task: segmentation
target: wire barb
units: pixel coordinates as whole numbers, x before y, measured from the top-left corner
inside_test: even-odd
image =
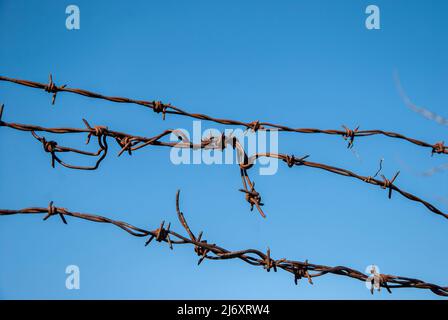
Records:
[[[40,141],[42,142],[43,147],[44,151],[51,154],[51,164],[52,168],[55,168],[55,162],[56,156],[55,154],[57,146],[57,142],[53,141],[47,141],[43,136]],[[35,133],[33,132],[32,132],[33,134]]]
[[[277,272],[277,266],[286,261],[287,260],[283,258],[278,260],[275,260],[271,258],[271,252],[269,247],[268,246],[266,255],[263,261],[263,266],[265,270],[269,273],[271,268],[274,269],[274,272]]]
[[[389,189],[388,196],[388,197],[390,200],[392,195],[392,191],[394,187],[394,185],[393,184],[396,179],[400,173],[400,171],[398,171],[391,180],[387,179],[384,175],[381,175],[383,179],[383,183],[382,188],[385,189]]]
[[[308,260],[305,260],[304,264],[302,265],[295,264],[293,267],[294,279],[295,284],[298,285],[298,282],[303,278],[307,278],[310,285],[311,284],[312,286],[313,283],[312,278],[309,273],[308,270]]]
[[[66,87],[66,85],[62,85],[61,87],[56,86],[56,85],[53,81],[52,75],[50,72],[49,76],[49,80],[48,84],[44,86],[44,90],[49,93],[53,93],[52,98],[52,105],[56,104],[55,103],[56,97],[58,92],[62,89]]]
[[[65,218],[63,213],[56,207],[53,205],[53,201],[50,201],[49,206],[48,204],[47,215],[42,219],[45,221],[52,216],[58,214],[64,224],[67,224],[67,222]]]
[[[1,126],[21,131],[31,132],[34,137],[44,145],[44,149],[52,154],[52,165],[55,161],[67,168],[83,170],[96,170],[106,156],[108,150],[107,137],[114,138],[121,148],[119,155],[126,150],[130,153],[147,146],[175,148],[198,149],[218,149],[222,147],[217,143],[211,143],[206,146],[202,143],[196,144],[189,141],[187,137],[183,137],[180,130],[166,130],[152,137],[144,137],[111,130],[101,126],[91,126],[85,120],[86,128],[81,129],[75,128],[46,128],[34,125],[11,123],[2,121]],[[448,214],[443,212],[429,202],[422,199],[393,185],[394,179],[390,181],[383,176],[383,181],[374,178],[381,170],[383,161],[380,161],[380,170],[372,177],[363,176],[349,170],[315,162],[307,161],[308,155],[298,159],[285,154],[265,153],[255,153],[249,158],[240,142],[234,137],[226,137],[225,143],[232,143],[237,152],[243,189],[238,190],[246,194],[246,199],[250,204],[252,210],[255,205],[261,216],[266,217],[262,209],[261,197],[250,178],[248,172],[255,165],[255,160],[261,157],[268,157],[281,160],[286,163],[313,168],[362,181],[369,184],[381,187],[385,189],[389,188],[389,195],[393,189],[409,200],[420,203],[432,212],[448,219]],[[60,134],[74,134],[85,133],[97,136],[99,147],[98,152],[91,152],[65,147],[58,144],[44,142],[44,138],[37,135],[36,131]],[[77,166],[65,163],[56,155],[61,152],[81,154],[81,155],[98,157],[95,165],[89,167]],[[173,133],[183,138],[180,142],[166,142],[161,139]],[[223,140],[222,134],[218,137],[213,137],[213,141]]]
[[[285,161],[286,162],[288,167],[290,168],[294,166],[295,164],[295,159],[294,155],[288,156],[290,155],[287,155]]]
[[[171,105],[167,104],[167,105],[164,104],[160,101],[154,101],[152,102],[153,110],[155,113],[159,113],[162,112],[162,120],[166,120],[165,119],[167,108]]]
[[[294,155],[288,156],[290,155],[286,155],[283,160],[285,163],[286,161],[287,166],[290,168],[296,165],[301,166],[299,165],[304,165],[304,160],[310,157],[310,155],[306,155],[302,157],[297,159]]]
[[[239,191],[245,193],[245,197],[246,201],[250,204],[250,210],[253,211],[254,207],[255,206],[256,206],[261,215],[265,218],[266,216],[260,207],[265,205],[261,201],[261,197],[259,193],[255,190],[255,184],[253,181],[250,191],[246,189],[239,189]]]
[[[199,265],[207,258],[207,254],[210,250],[206,247],[201,246],[199,245],[195,245],[194,250],[196,254],[200,257],[198,261],[197,265]],[[201,231],[198,236],[196,240],[199,244],[203,244],[208,245],[207,240],[201,240],[202,238],[203,232]]]
[[[88,131],[89,130],[86,141],[86,144],[89,144],[90,140],[92,136],[96,136],[96,137],[100,138],[103,136],[107,135],[108,131],[108,128],[105,126],[97,126],[91,127],[87,120],[86,119],[82,119],[82,120],[85,124]]]
[[[202,231],[196,239],[190,229],[179,207],[179,190],[176,195],[176,210],[178,214],[179,221],[187,232],[189,236],[184,236],[175,232],[170,229],[163,229],[163,222],[160,227],[154,231],[150,231],[142,229],[125,222],[113,220],[102,216],[69,211],[67,209],[55,208],[51,202],[48,208],[33,207],[15,210],[0,209],[0,216],[23,214],[28,215],[45,213],[49,216],[59,213],[62,218],[62,213],[86,221],[109,224],[118,227],[129,234],[136,237],[141,237],[152,235],[153,239],[159,237],[160,242],[167,242],[169,237],[165,237],[165,233],[172,237],[171,241],[172,245],[176,245],[189,244],[194,246],[195,252],[200,258],[198,264],[206,259],[211,260],[220,260],[237,259],[241,260],[247,264],[256,267],[262,267],[267,270],[274,269],[274,271],[280,269],[294,275],[294,282],[306,277],[311,285],[313,283],[312,279],[330,274],[353,279],[364,282],[373,280],[370,276],[354,269],[348,267],[342,266],[333,267],[305,262],[288,260],[284,259],[274,260],[268,247],[267,255],[256,249],[235,250],[235,251],[228,250],[215,244],[211,244],[202,239]],[[386,288],[390,292],[391,289],[403,288],[411,288],[415,289],[428,290],[439,296],[448,296],[448,286],[445,287],[423,281],[418,279],[393,275],[377,274],[377,286]]]
[[[444,141],[442,141],[437,143],[433,146],[431,155],[432,155],[433,157],[434,153],[439,154],[445,153],[445,152],[448,147],[447,148],[444,144]],[[0,119],[1,121],[1,117]]]
[[[393,278],[392,276],[384,274],[379,274],[375,273],[373,277],[371,279],[371,284],[370,291],[373,296],[374,292],[375,287],[379,293],[380,292],[382,287],[386,288],[389,294],[393,294],[392,293],[390,286],[388,285],[388,281],[392,280]]]
[[[341,126],[344,128],[346,132],[343,135],[344,140],[348,140],[348,144],[347,148],[350,149],[352,148],[354,143],[354,139],[358,132],[359,128],[359,126],[354,129],[356,130],[352,130],[345,126],[345,125]]]
[[[165,221],[163,221],[158,229],[154,230],[149,239],[145,242],[145,246],[148,246],[151,241],[155,238],[156,241],[159,242],[165,241],[168,242],[170,249],[173,250],[173,246],[169,235],[170,233],[170,229],[171,223],[169,223],[166,229],[164,227]]]
[[[20,210],[0,210],[0,215],[39,213],[45,213],[44,221],[54,215],[59,215],[64,224],[67,224],[64,214],[90,221],[114,224],[134,236],[151,236],[145,243],[145,247],[154,239],[158,242],[167,242],[172,250],[174,244],[193,244],[195,253],[199,256],[198,266],[206,259],[217,260],[238,258],[252,265],[263,266],[269,273],[272,268],[276,273],[278,268],[293,273],[295,283],[305,276],[312,285],[312,278],[330,273],[349,277],[364,281],[368,279],[363,273],[343,266],[331,267],[300,262],[283,259],[276,260],[271,257],[269,246],[266,255],[257,250],[251,249],[239,251],[229,251],[202,239],[202,230],[196,239],[179,208],[179,190],[176,196],[176,209],[181,223],[189,235],[189,239],[170,230],[171,223],[164,229],[165,221],[161,223],[158,229],[151,231],[144,230],[123,222],[117,221],[100,216],[70,212],[63,208],[57,208],[51,200],[47,208],[28,208]],[[148,145],[155,145],[173,147],[178,146],[159,140],[174,130],[168,130],[152,138],[139,137],[108,130],[104,125],[91,127],[87,121],[83,119],[87,129],[47,128],[6,123],[2,119],[4,104],[0,108],[0,125],[24,131],[30,131],[33,136],[42,143],[44,151],[51,154],[51,164],[54,169],[55,161],[68,168],[86,170],[96,170],[108,152],[107,137],[113,137],[120,146],[119,157],[125,150],[131,155],[133,151]],[[147,102],[118,97],[109,97],[80,89],[65,89],[67,85],[56,86],[50,73],[48,83],[44,84],[23,80],[12,79],[0,76],[0,81],[8,81],[27,86],[41,89],[52,94],[52,105],[54,105],[58,91],[64,91],[121,103],[133,103],[153,108],[154,113],[162,113],[162,119],[165,120],[166,113],[176,114],[227,125],[242,125],[253,131],[278,129],[282,131],[301,133],[320,133],[340,135],[347,141],[349,149],[353,147],[355,137],[378,135],[401,139],[423,147],[432,148],[431,155],[448,153],[443,141],[433,145],[397,133],[378,130],[359,131],[359,126],[352,130],[343,125],[344,130],[299,129],[257,121],[247,123],[235,120],[217,119],[206,115],[189,113],[169,104],[165,104],[160,101]],[[295,155],[269,154],[255,154],[249,158],[234,137],[231,146],[238,149],[244,160],[240,165],[244,189],[238,189],[244,194],[252,212],[255,205],[263,218],[265,215],[261,208],[261,196],[255,189],[255,183],[250,180],[247,171],[255,165],[253,160],[261,156],[272,157],[283,160],[290,168],[296,165],[312,167],[361,180],[368,183],[378,185],[384,189],[389,189],[388,196],[390,200],[393,189],[410,200],[420,202],[430,210],[448,219],[448,216],[427,202],[396,187],[394,183],[400,172],[399,170],[390,181],[382,174],[383,181],[374,180],[382,168],[373,177],[363,177],[347,170],[316,163],[304,161],[308,155],[296,160]],[[391,288],[401,288],[410,287],[430,290],[439,295],[448,296],[448,287],[442,287],[416,279],[382,274],[378,274],[372,281],[372,295],[375,281],[378,281],[378,291],[382,286],[392,293]],[[55,133],[87,133],[86,145],[93,136],[97,137],[100,148],[96,153],[61,146],[55,141],[37,135],[35,131],[45,131]],[[99,156],[95,166],[91,167],[83,167],[70,165],[64,162],[56,154],[61,152],[70,152],[90,156]],[[184,140],[183,147],[204,149],[209,148],[224,150],[229,140],[223,133],[220,138],[203,140],[199,146]]]
[[[132,155],[132,148],[133,138],[128,136],[118,136],[115,138],[118,144],[120,145],[121,149],[118,154],[118,157],[122,155],[123,152],[127,151],[129,155]]]
[[[152,108],[154,112],[158,113],[162,112],[165,120],[165,113],[173,114],[230,126],[243,126],[254,131],[276,129],[279,131],[312,134],[319,134],[338,135],[349,141],[348,148],[353,146],[354,137],[364,137],[378,135],[404,140],[416,145],[427,148],[433,148],[432,144],[397,133],[376,129],[359,131],[358,128],[352,131],[344,126],[345,130],[335,130],[333,129],[325,130],[317,128],[295,128],[282,125],[259,121],[245,122],[238,120],[215,118],[205,114],[187,112],[178,107],[158,101],[145,101],[122,97],[108,96],[82,89],[72,88],[66,88],[66,86],[56,87],[50,77],[50,83],[46,84],[27,80],[16,79],[0,76],[0,81],[5,81],[33,88],[43,89],[48,92],[53,92],[54,101],[56,92],[67,92],[84,96],[91,98],[105,100],[117,103],[127,103],[139,105]],[[442,153],[448,154],[448,150],[446,147]]]
[[[258,120],[248,123],[247,127],[251,129],[254,132],[256,132],[261,129],[263,129],[265,128],[261,125],[259,120]]]

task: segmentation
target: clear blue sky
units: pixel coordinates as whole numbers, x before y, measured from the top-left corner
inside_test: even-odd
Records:
[[[448,10],[447,1],[157,1],[74,1],[81,11],[81,30],[68,31],[65,27],[67,1],[0,1],[0,75],[46,82],[50,71],[56,83],[116,95],[170,102],[191,111],[248,121],[259,119],[300,127],[339,128],[343,124],[369,129],[393,130],[432,142],[447,139],[447,129],[415,114],[405,107],[393,82],[393,72],[398,69],[403,86],[415,102],[448,117],[447,104],[448,47],[446,17]],[[50,166],[50,157],[28,133],[0,128],[0,199],[2,208],[45,206],[53,199],[56,205],[77,211],[102,214],[154,230],[162,219],[172,222],[174,229],[181,230],[175,214],[175,192],[180,187],[182,209],[194,231],[204,230],[205,238],[229,249],[270,248],[273,256],[331,265],[344,265],[363,270],[373,262],[385,273],[414,277],[448,286],[446,246],[448,222],[396,194],[390,201],[385,190],[364,183],[310,168],[281,168],[275,176],[252,175],[264,200],[267,220],[250,211],[239,190],[240,180],[237,166],[172,165],[167,149],[146,148],[130,156],[115,157],[116,145],[97,172],[85,172]],[[0,298],[101,299],[117,298],[158,299],[180,298],[327,299],[417,299],[438,298],[429,292],[409,289],[395,290],[391,296],[385,290],[372,297],[362,282],[338,276],[316,277],[314,287],[303,281],[297,288],[290,273],[270,273],[237,261],[206,261],[198,268],[192,246],[176,247],[173,253],[166,245],[143,246],[145,239],[131,237],[117,228],[68,218],[68,226],[55,218],[43,222],[41,216],[9,216],[0,219]],[[447,156],[430,156],[430,150],[384,137],[360,138],[355,141],[356,158],[339,136],[281,134],[280,149],[283,153],[310,154],[313,161],[344,167],[364,175],[374,174],[382,157],[386,176],[402,171],[396,184],[448,211],[447,171],[425,178],[418,173],[448,162]],[[50,126],[83,126],[81,119],[131,133],[150,136],[166,128],[192,128],[192,119],[168,115],[164,123],[159,116],[135,105],[120,105],[69,94],[59,94],[55,107],[50,106],[51,96],[38,90],[0,82],[0,102],[5,103],[4,120]],[[364,25],[366,6],[373,3],[381,8],[381,30],[368,31]],[[81,267],[81,290],[65,290],[65,268],[72,263]],[[82,147],[83,137],[57,137],[58,142]],[[203,122],[203,127],[223,128]],[[84,158],[68,158],[83,164]]]

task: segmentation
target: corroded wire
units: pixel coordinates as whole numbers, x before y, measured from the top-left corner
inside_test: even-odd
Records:
[[[167,114],[172,114],[179,115],[201,120],[209,121],[225,125],[229,125],[242,126],[253,131],[275,129],[286,132],[291,132],[309,134],[316,134],[339,135],[348,141],[348,148],[353,147],[355,137],[363,137],[377,135],[382,135],[388,137],[407,141],[415,145],[431,149],[431,153],[448,154],[448,146],[444,146],[440,141],[433,144],[409,137],[399,133],[375,129],[373,130],[359,130],[358,126],[354,131],[344,126],[344,130],[329,129],[327,130],[315,128],[295,128],[273,123],[259,121],[245,122],[237,120],[217,118],[198,113],[191,113],[184,110],[169,103],[164,103],[160,101],[151,101],[139,100],[122,97],[109,96],[82,89],[70,88],[65,85],[61,86],[57,86],[53,81],[51,74],[47,84],[26,80],[16,79],[3,76],[0,76],[0,81],[6,81],[29,87],[41,89],[53,95],[52,101],[53,105],[58,92],[68,92],[92,98],[101,99],[118,103],[127,103],[140,105],[152,109],[154,112],[163,114],[163,120]]]
[[[164,220],[155,230],[146,230],[122,221],[118,221],[99,215],[74,212],[64,208],[54,206],[52,201],[48,207],[33,207],[16,210],[0,209],[0,216],[24,214],[45,214],[44,220],[56,215],[60,217],[63,222],[67,224],[66,217],[72,217],[94,222],[110,224],[117,226],[131,235],[138,237],[149,237],[144,245],[148,245],[154,238],[157,242],[166,242],[172,250],[175,245],[188,244],[193,245],[195,254],[199,256],[198,265],[205,260],[221,260],[238,259],[254,266],[262,267],[267,271],[281,269],[292,274],[296,284],[303,278],[307,279],[309,283],[313,285],[313,279],[319,277],[330,274],[356,279],[365,282],[370,282],[372,286],[371,292],[373,293],[374,285],[378,285],[378,291],[385,287],[390,294],[392,289],[409,288],[428,290],[439,296],[448,296],[448,287],[444,287],[414,278],[385,274],[368,275],[349,267],[339,266],[334,267],[310,263],[306,260],[302,261],[289,260],[285,258],[279,259],[274,259],[269,248],[266,253],[256,249],[250,249],[231,251],[202,239],[202,231],[197,237],[192,231],[179,207],[179,190],[176,196],[176,208],[178,219],[187,233],[186,237],[170,229],[171,223],[166,229]]]
[[[262,207],[261,196],[255,189],[255,183],[249,177],[248,172],[254,165],[256,160],[261,157],[267,157],[282,160],[288,167],[301,166],[319,169],[332,173],[356,179],[366,183],[378,186],[389,191],[387,197],[391,198],[392,192],[396,191],[407,199],[423,204],[429,210],[448,219],[448,214],[443,212],[427,201],[401,189],[395,185],[395,181],[398,176],[399,172],[390,180],[383,175],[381,180],[375,178],[378,173],[373,176],[363,176],[346,169],[336,167],[316,162],[307,161],[308,156],[297,158],[292,155],[273,153],[256,153],[249,157],[236,137],[223,134],[204,139],[199,143],[191,143],[180,130],[166,130],[153,137],[136,136],[121,132],[111,130],[103,126],[92,126],[85,120],[86,128],[47,128],[39,126],[4,122],[0,119],[0,127],[3,126],[22,131],[30,131],[44,146],[44,150],[50,153],[52,157],[52,166],[55,160],[68,168],[86,170],[84,169],[95,170],[106,155],[107,151],[106,137],[114,138],[121,148],[119,155],[126,151],[130,154],[135,151],[147,146],[160,146],[174,148],[221,150],[229,146],[237,151],[239,168],[243,186],[240,190],[244,193],[247,201],[251,207],[251,211],[254,207],[265,217]],[[36,135],[38,131],[58,134],[81,133],[88,134],[87,144],[91,136],[97,136],[101,149],[96,153],[91,153],[61,146],[53,141],[51,145],[43,138]],[[91,156],[102,153],[94,167],[84,167],[66,164],[55,155],[59,152],[72,152]],[[170,134],[175,134],[180,140],[173,142],[167,142],[160,140]]]

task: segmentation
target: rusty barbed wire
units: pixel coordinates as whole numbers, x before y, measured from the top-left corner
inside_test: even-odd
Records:
[[[343,125],[343,130],[328,129],[328,130],[313,128],[294,128],[278,124],[256,120],[251,122],[245,122],[237,120],[216,118],[204,114],[196,113],[191,113],[184,110],[169,103],[164,103],[160,101],[151,101],[139,100],[122,97],[108,96],[82,89],[70,88],[65,85],[57,86],[53,81],[52,75],[50,74],[48,84],[31,81],[0,76],[0,81],[5,81],[29,87],[41,89],[52,94],[52,104],[54,104],[58,92],[68,92],[92,98],[100,99],[118,103],[127,103],[140,105],[151,109],[157,113],[162,113],[163,121],[167,114],[179,115],[201,120],[227,125],[242,126],[253,131],[275,129],[286,132],[291,132],[307,134],[316,134],[339,135],[348,141],[348,148],[353,148],[355,137],[364,137],[378,135],[404,140],[421,147],[430,148],[433,154],[448,154],[448,146],[443,145],[443,141],[432,144],[397,133],[383,130],[359,130],[359,126],[353,130]]]
[[[374,176],[362,176],[349,170],[306,160],[309,155],[297,158],[293,155],[270,153],[256,153],[248,157],[242,145],[235,136],[226,136],[224,133],[204,139],[199,143],[193,143],[179,130],[167,130],[153,137],[136,136],[121,132],[111,130],[104,126],[92,126],[83,118],[86,128],[47,128],[39,126],[6,122],[2,120],[3,106],[0,106],[0,127],[7,127],[17,130],[31,132],[34,137],[42,143],[45,151],[51,154],[53,168],[55,160],[66,168],[85,170],[94,170],[98,168],[100,163],[105,157],[107,153],[107,137],[114,138],[121,149],[117,156],[119,156],[126,150],[129,154],[146,146],[160,146],[174,148],[184,148],[196,150],[201,149],[210,149],[223,151],[229,145],[236,151],[242,180],[243,189],[238,190],[245,194],[246,200],[250,205],[252,211],[255,206],[263,217],[267,216],[262,209],[261,195],[255,190],[255,182],[249,178],[248,172],[254,165],[257,159],[261,157],[267,157],[282,160],[288,167],[301,166],[313,168],[356,179],[369,184],[375,185],[387,190],[390,199],[394,190],[409,200],[423,204],[429,210],[448,219],[448,214],[443,212],[430,203],[416,196],[397,187],[394,183],[399,174],[398,171],[391,180],[382,175],[382,181],[375,178],[379,173],[379,169]],[[96,153],[61,146],[55,141],[48,141],[43,137],[37,136],[36,131],[58,134],[83,133],[88,135],[86,143],[90,142],[90,136],[97,136],[100,148]],[[65,163],[56,154],[60,152],[70,152],[90,156],[102,154],[93,167],[76,166]],[[180,140],[175,142],[167,142],[159,140],[173,133]]]
[[[249,249],[233,251],[229,250],[203,239],[201,231],[198,236],[193,233],[180,209],[178,191],[176,195],[176,210],[179,221],[188,235],[184,236],[172,230],[170,222],[165,229],[165,220],[155,230],[146,230],[132,225],[126,222],[114,220],[100,215],[74,212],[62,207],[55,207],[52,201],[47,207],[32,207],[16,210],[0,209],[0,216],[23,214],[27,215],[36,214],[45,214],[44,220],[57,215],[61,218],[62,222],[67,224],[66,217],[72,217],[94,222],[111,224],[125,231],[129,234],[136,237],[148,237],[145,247],[154,239],[158,242],[163,242],[168,244],[172,251],[175,245],[188,244],[193,245],[195,254],[199,256],[198,265],[207,260],[221,260],[238,259],[254,266],[262,267],[269,273],[271,269],[275,272],[281,269],[292,274],[296,284],[303,278],[307,279],[309,283],[313,285],[313,279],[329,274],[338,275],[371,283],[371,294],[376,284],[379,292],[384,287],[390,294],[392,289],[409,288],[428,290],[439,296],[448,296],[448,287],[444,287],[413,278],[386,274],[367,275],[355,269],[343,266],[329,266],[310,263],[306,260],[300,261],[289,260],[285,258],[279,259],[274,259],[268,247],[266,254],[256,249]]]

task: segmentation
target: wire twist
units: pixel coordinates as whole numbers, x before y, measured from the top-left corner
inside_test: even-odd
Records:
[[[202,239],[202,231],[196,238],[179,207],[179,190],[176,195],[176,209],[179,220],[188,235],[186,237],[170,229],[169,225],[165,230],[163,221],[158,229],[151,231],[136,227],[126,222],[113,220],[104,216],[75,212],[53,206],[52,201],[48,207],[33,207],[15,210],[0,209],[0,216],[23,214],[27,215],[38,214],[46,214],[46,217],[58,214],[62,217],[67,216],[93,222],[111,224],[136,237],[147,237],[171,244],[171,246],[186,244],[193,245],[194,251],[200,258],[198,264],[205,260],[222,260],[237,259],[256,267],[261,267],[268,271],[281,269],[292,274],[296,285],[302,278],[306,278],[310,284],[314,284],[312,279],[330,274],[354,279],[363,282],[370,281],[372,285],[372,294],[375,281],[381,287],[385,288],[391,293],[393,289],[408,288],[428,290],[439,296],[448,296],[448,288],[414,278],[384,274],[376,274],[372,277],[354,269],[344,266],[333,267],[324,265],[308,263],[308,260],[302,261],[289,260],[285,258],[276,260],[272,256],[269,247],[266,254],[256,249],[249,249],[232,251],[206,241]],[[150,242],[146,240],[145,245]]]

